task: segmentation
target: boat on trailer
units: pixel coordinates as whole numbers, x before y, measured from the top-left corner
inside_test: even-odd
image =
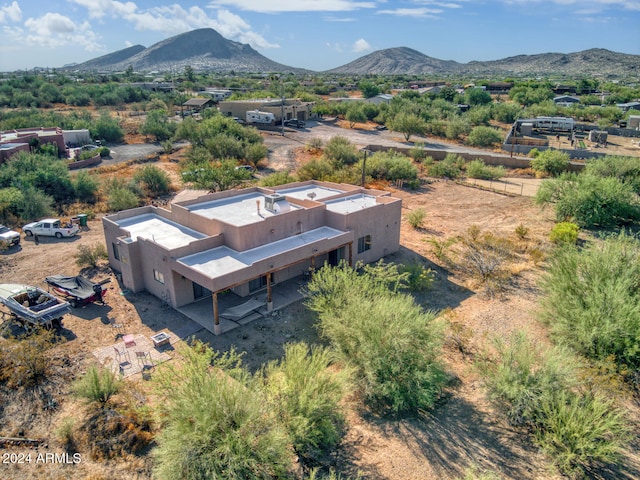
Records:
[[[71,311],[71,305],[67,302],[38,287],[21,284],[0,284],[0,303],[7,307],[10,316],[19,323],[26,327],[36,327],[41,326],[50,328],[53,327],[61,326],[63,316]]]

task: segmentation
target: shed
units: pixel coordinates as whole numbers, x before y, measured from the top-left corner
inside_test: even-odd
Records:
[[[214,106],[214,101],[210,98],[191,98],[182,104],[182,107],[194,111],[199,112],[206,108]]]

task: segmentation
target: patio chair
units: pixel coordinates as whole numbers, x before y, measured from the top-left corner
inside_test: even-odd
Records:
[[[124,362],[121,361],[123,357],[129,361],[130,363],[130,358],[129,353],[126,349],[126,348],[119,349],[117,346],[113,346],[114,351],[116,355],[116,359],[120,365]]]
[[[139,366],[141,366],[141,370],[144,371],[148,369],[152,369],[155,370],[155,365],[151,356],[150,352],[142,351],[136,351],[135,353],[137,361]]]
[[[123,336],[124,334],[124,326],[122,323],[118,323],[115,318],[111,318],[110,321],[110,325],[112,329],[116,330],[116,338],[119,336]]]

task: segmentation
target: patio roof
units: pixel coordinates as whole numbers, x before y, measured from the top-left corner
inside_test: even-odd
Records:
[[[346,233],[342,231],[325,226],[251,249],[239,252],[225,246],[218,247],[202,252],[180,258],[176,261],[211,278],[215,278],[250,267],[260,261],[289,252],[293,252],[316,242],[337,237]],[[309,254],[302,254],[301,259],[307,258]]]
[[[357,194],[341,198],[327,201],[326,206],[327,210],[338,213],[345,214],[371,207],[376,205],[377,203],[376,197],[369,195],[361,194]]]
[[[319,201],[325,198],[344,193],[343,190],[334,189],[318,185],[310,184],[291,188],[276,190],[279,194],[302,200],[311,199],[310,194],[313,198],[313,200]]]

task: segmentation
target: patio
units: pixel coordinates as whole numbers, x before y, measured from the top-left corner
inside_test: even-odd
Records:
[[[124,377],[128,377],[139,373],[144,374],[155,369],[156,366],[173,358],[166,352],[172,349],[171,343],[181,340],[170,333],[170,343],[159,347],[155,347],[152,339],[144,335],[139,334],[137,335],[125,335],[120,341],[115,344],[97,349],[92,352],[101,364],[115,373],[119,373]]]

